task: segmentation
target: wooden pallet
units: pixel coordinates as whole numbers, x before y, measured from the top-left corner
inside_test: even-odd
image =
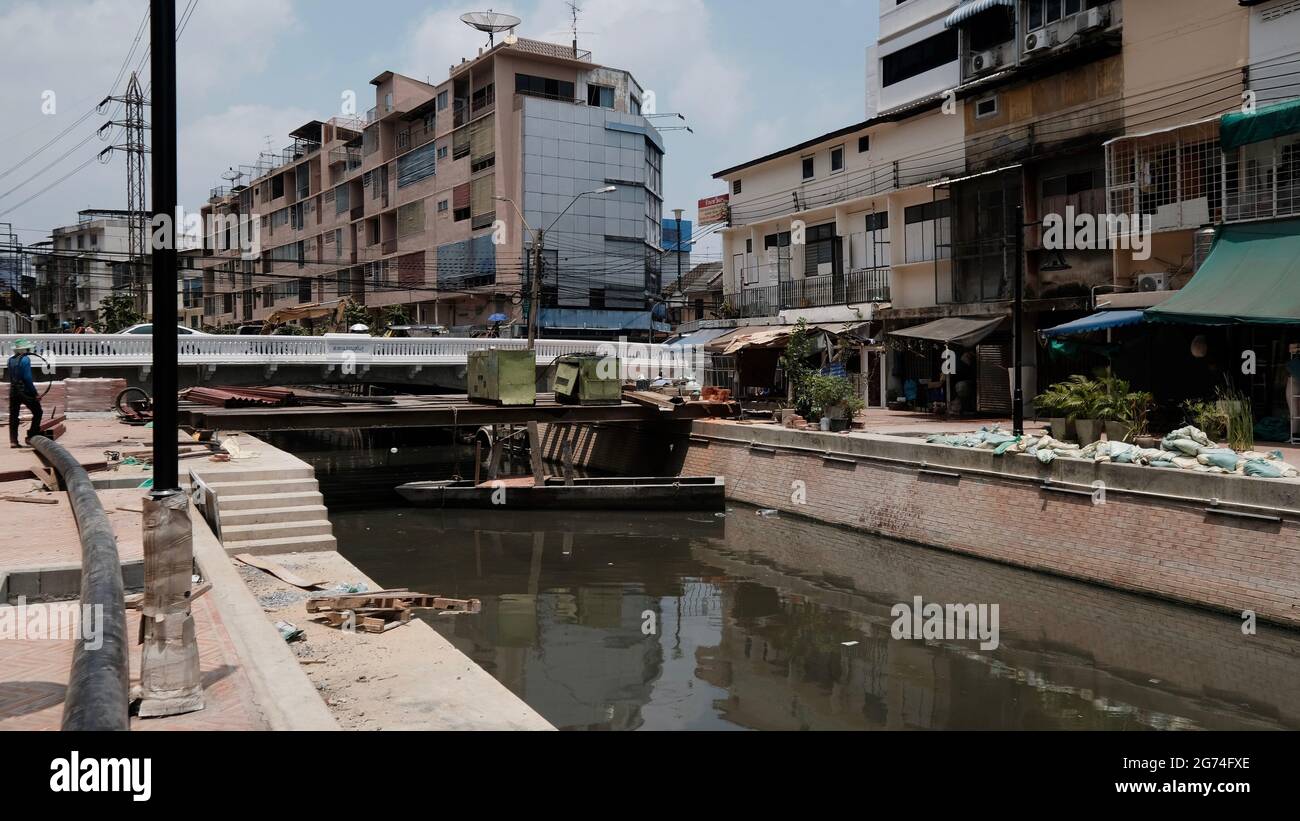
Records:
[[[477,613],[481,611],[481,602],[477,599],[456,599],[401,590],[386,590],[363,593],[316,596],[306,600],[307,612],[386,610],[413,609],[430,609],[443,612],[462,613]]]

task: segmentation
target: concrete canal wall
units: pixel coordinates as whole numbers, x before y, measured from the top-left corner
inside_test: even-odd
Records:
[[[926,444],[922,440],[890,436],[819,434],[767,426],[701,421],[692,423],[686,445],[674,448],[681,474],[726,476],[729,498],[822,521],[996,561],[1236,614],[1251,609],[1262,619],[1300,628],[1300,481],[1259,479],[1067,460],[1044,465],[1025,455],[997,457],[990,452]],[[1097,496],[1095,482],[1104,483],[1105,497]],[[665,431],[663,442],[679,441],[672,432]]]

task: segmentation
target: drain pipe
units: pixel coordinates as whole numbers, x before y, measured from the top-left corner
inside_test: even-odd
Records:
[[[58,473],[66,487],[80,535],[82,558],[80,597],[81,617],[62,717],[62,731],[123,731],[128,729],[129,685],[127,636],[123,581],[115,534],[86,471],[66,449],[47,437],[37,436],[30,440],[33,447]]]

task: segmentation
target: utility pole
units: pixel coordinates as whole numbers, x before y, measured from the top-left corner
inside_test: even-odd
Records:
[[[677,282],[677,287],[679,295],[685,302],[682,284],[682,261],[681,257],[682,251],[682,216],[685,209],[677,208],[672,210],[675,216],[676,230]]]
[[[544,230],[539,230],[534,233],[533,246],[533,255],[532,278],[530,285],[530,293],[528,327],[528,339],[527,346],[529,350],[534,350],[537,332],[541,298],[541,281],[543,273],[543,255]]]
[[[1013,435],[1020,436],[1024,435],[1024,404],[1022,378],[1022,364],[1023,303],[1024,211],[1024,205],[1017,205],[1015,213],[1015,250],[1013,298],[1013,347],[1012,351],[1013,385],[1012,409],[1013,417]]]
[[[124,95],[106,97],[98,106],[100,113],[105,113],[110,102],[123,103],[125,119],[103,123],[98,132],[101,136],[112,127],[119,126],[124,129],[125,142],[104,149],[98,156],[104,162],[113,151],[120,151],[127,155],[128,260],[125,265],[128,285],[137,310],[142,317],[148,310],[142,263],[148,247],[146,236],[146,217],[147,201],[145,197],[146,168],[145,155],[151,151],[146,144],[144,133],[148,126],[143,109],[147,104],[137,74],[132,72]]]
[[[161,242],[154,238],[151,253],[153,308],[152,364],[154,412],[152,444],[154,465],[153,489],[143,501],[145,586],[142,613],[144,633],[141,667],[141,717],[152,717],[181,714],[204,708],[191,599],[193,567],[192,534],[187,494],[179,488],[177,436],[177,332],[175,299],[177,275],[177,143],[176,18],[175,0],[150,0],[151,77],[153,94],[152,197],[154,226],[166,228]]]

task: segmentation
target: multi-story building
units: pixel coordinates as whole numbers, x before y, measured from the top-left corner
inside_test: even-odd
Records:
[[[790,324],[802,318],[814,323],[863,321],[884,316],[887,307],[914,322],[935,312],[951,278],[950,245],[951,219],[946,191],[935,184],[965,172],[961,100],[944,93],[959,83],[956,38],[943,24],[954,3],[944,0],[914,0],[905,4],[881,4],[879,43],[868,50],[867,119],[715,173],[728,186],[731,224],[722,232],[725,299],[720,312],[748,323]],[[876,346],[862,372],[884,373],[886,353]],[[883,392],[873,391],[874,402],[883,402]]]
[[[542,302],[538,324],[543,335],[608,335],[648,323],[647,305],[660,291],[663,140],[641,111],[642,89],[629,72],[594,64],[589,51],[520,38],[510,38],[450,67],[448,78],[435,86],[388,71],[373,79],[376,104],[364,117],[313,121],[292,132],[293,144],[277,155],[264,155],[234,187],[215,188],[204,212],[209,229],[204,245],[204,323],[215,326],[262,320],[277,308],[347,297],[376,312],[399,310],[411,321],[445,325],[460,333],[487,326],[492,314],[508,315],[507,328],[521,334],[528,307],[535,231],[542,231]],[[260,246],[255,254],[243,252],[254,238]]]
[[[79,211],[77,224],[53,229],[49,244],[41,243],[42,252],[34,255],[35,283],[31,298],[38,331],[58,332],[66,321],[70,328],[80,322],[88,326],[97,324],[102,300],[115,291],[132,293],[130,276],[125,264],[129,259],[128,219],[125,211],[101,209]]]

